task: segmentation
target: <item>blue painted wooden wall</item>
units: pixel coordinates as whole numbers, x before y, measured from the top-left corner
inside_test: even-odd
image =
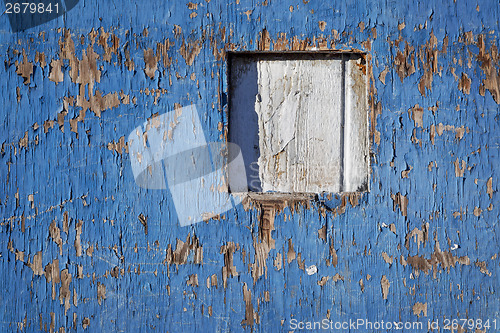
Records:
[[[407,332],[428,331],[428,323],[438,321],[442,333],[447,319],[489,320],[491,333],[500,327],[499,276],[500,93],[499,30],[500,7],[497,1],[288,1],[206,0],[190,3],[179,1],[110,1],[81,0],[75,8],[59,18],[23,32],[13,33],[5,14],[0,17],[1,92],[0,130],[0,331],[118,332],[291,331],[293,323],[329,320],[333,323],[353,320],[423,322],[423,330],[403,329]],[[184,227],[179,226],[169,192],[140,189],[134,181],[127,152],[127,135],[150,117],[193,103],[202,106],[201,120],[207,141],[225,141],[227,91],[225,50],[309,50],[313,49],[357,49],[367,53],[370,89],[371,180],[369,194],[325,195],[307,204],[284,205],[263,223],[260,205],[240,206],[217,219]],[[308,276],[306,268],[315,264],[318,272]],[[484,332],[463,328],[454,332]]]

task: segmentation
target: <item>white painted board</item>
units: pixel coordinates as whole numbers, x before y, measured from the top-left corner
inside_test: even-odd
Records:
[[[366,191],[369,175],[366,76],[362,71],[361,58],[357,56],[328,57],[276,56],[271,57],[254,55],[232,57],[230,70],[229,141],[238,144],[242,149],[250,189],[257,192],[306,193]]]

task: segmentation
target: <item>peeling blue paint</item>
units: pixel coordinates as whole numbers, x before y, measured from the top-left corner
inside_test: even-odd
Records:
[[[1,90],[0,111],[0,205],[1,331],[117,331],[290,331],[290,320],[319,321],[325,318],[335,321],[363,318],[373,321],[421,321],[427,333],[427,321],[450,319],[480,319],[500,326],[499,301],[495,294],[499,279],[499,219],[498,170],[500,139],[499,107],[491,91],[498,90],[498,73],[492,89],[480,88],[487,76],[478,41],[483,37],[493,74],[499,71],[497,51],[500,8],[495,1],[384,2],[272,1],[204,1],[191,5],[175,1],[122,2],[85,0],[64,16],[20,33],[12,33],[6,14],[0,17]],[[227,124],[225,97],[227,89],[225,60],[216,53],[222,49],[257,50],[264,28],[269,32],[271,49],[277,50],[278,35],[285,32],[290,46],[293,36],[311,46],[324,37],[329,48],[365,50],[371,57],[373,101],[380,104],[380,113],[373,120],[370,192],[358,196],[323,196],[307,205],[288,206],[276,212],[271,236],[275,243],[267,255],[259,258],[261,209],[240,207],[215,220],[180,228],[169,192],[140,189],[135,183],[125,146],[115,145],[152,115],[193,103],[206,106],[200,116],[207,142],[224,142],[223,124]],[[78,60],[91,52],[93,29],[96,35],[93,48],[101,81],[93,83],[93,93],[117,94],[119,101],[97,115],[89,109],[77,123],[78,133],[72,132],[70,120],[78,119],[82,107],[76,106],[80,83],[72,81],[70,60],[63,60],[61,83],[50,81],[51,61],[64,58],[59,43],[65,40],[65,29],[69,29]],[[418,87],[425,72],[425,47],[433,33],[436,39],[437,67],[424,97]],[[404,54],[406,43],[413,48],[415,72],[400,80],[395,62],[399,50]],[[72,276],[67,291],[60,282],[53,284],[43,275],[47,265],[55,260]],[[221,249],[232,241],[235,245],[232,261],[236,274],[227,274],[227,288],[223,286],[223,276],[231,256]],[[145,49],[159,56],[153,79],[146,74]],[[469,94],[457,88],[463,72],[471,79]],[[22,78],[23,51],[34,69],[29,76]],[[418,104],[423,109],[421,127],[408,110]],[[158,44],[167,40],[174,43],[161,57]],[[49,230],[54,220],[60,231],[62,254],[56,241],[58,232]],[[111,52],[111,33],[120,39],[116,53]],[[308,276],[302,267],[317,265],[318,273]],[[126,63],[126,49],[135,65],[131,71]],[[168,254],[183,247],[179,240],[191,244],[174,256]],[[74,104],[63,107],[65,97],[75,97]],[[217,286],[206,287],[213,274],[217,277]],[[67,312],[59,297],[70,297]],[[391,283],[384,297],[383,276]],[[378,77],[388,67],[384,85]],[[426,312],[414,307],[418,303],[426,304]],[[107,48],[99,40],[107,32]],[[81,238],[81,256],[74,242]],[[147,217],[147,232],[139,217]],[[199,44],[199,55],[189,57]],[[330,277],[323,286],[317,284],[324,277]],[[196,274],[198,286],[189,278]],[[46,55],[42,62],[36,52]],[[324,236],[317,234],[326,225]],[[246,287],[251,293],[245,302]],[[110,60],[103,60],[109,50]]]

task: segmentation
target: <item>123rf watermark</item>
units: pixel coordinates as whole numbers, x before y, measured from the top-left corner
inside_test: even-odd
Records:
[[[289,328],[293,331],[297,330],[301,331],[318,330],[341,331],[349,331],[358,330],[362,331],[385,330],[398,331],[396,330],[416,332],[421,331],[438,330],[440,329],[454,331],[458,330],[459,328],[473,330],[471,329],[487,330],[491,329],[495,330],[498,328],[496,319],[491,320],[487,319],[453,319],[433,320],[408,322],[394,321],[371,321],[367,319],[360,318],[356,319],[351,319],[344,321],[333,321],[326,318],[320,321],[301,321],[294,318],[289,321]]]

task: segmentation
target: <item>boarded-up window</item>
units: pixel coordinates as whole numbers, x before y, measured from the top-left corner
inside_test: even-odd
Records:
[[[308,193],[368,191],[369,155],[366,69],[363,57],[359,54],[333,53],[242,53],[229,53],[229,142],[236,143],[241,149],[245,163],[249,190],[256,192]]]

